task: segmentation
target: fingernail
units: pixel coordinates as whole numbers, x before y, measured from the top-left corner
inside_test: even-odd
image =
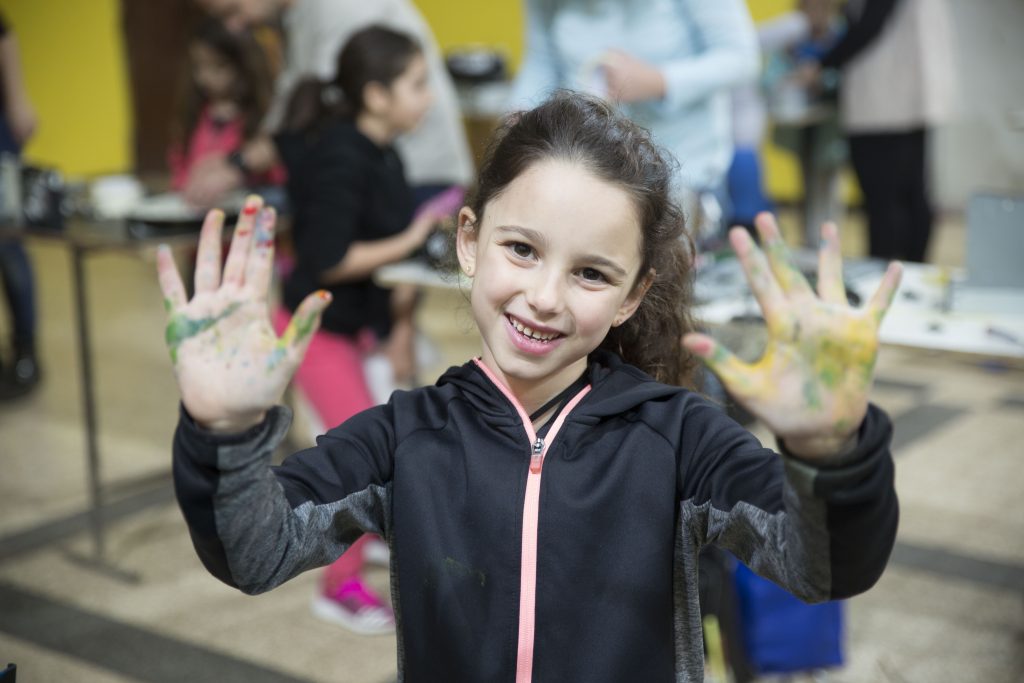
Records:
[[[326,290],[321,289],[317,292],[317,296],[322,300],[330,302],[333,296]]]
[[[709,340],[705,339],[699,339],[699,340],[691,342],[688,345],[692,352],[700,356],[705,357],[709,356],[712,346]]]

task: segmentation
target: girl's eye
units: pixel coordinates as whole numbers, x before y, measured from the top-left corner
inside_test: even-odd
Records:
[[[521,242],[510,242],[507,246],[512,252],[512,253],[521,258],[528,258],[533,255],[533,248],[526,244]]]
[[[581,278],[589,282],[606,282],[608,281],[604,274],[596,269],[587,267],[588,268],[583,268],[578,272]]]

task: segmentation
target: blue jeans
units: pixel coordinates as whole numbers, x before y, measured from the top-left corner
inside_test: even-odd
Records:
[[[13,325],[13,341],[16,352],[23,350],[28,351],[32,349],[35,341],[36,319],[35,291],[33,270],[24,246],[20,241],[1,241],[0,246],[0,273]]]
[[[35,290],[33,269],[27,253],[20,239],[0,240],[0,274],[13,324],[13,341],[15,353],[31,351],[35,342],[36,320]],[[0,152],[7,152],[16,154],[20,152],[5,119],[0,115]]]

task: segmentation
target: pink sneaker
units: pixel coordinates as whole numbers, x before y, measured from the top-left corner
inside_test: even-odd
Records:
[[[376,635],[392,633],[395,627],[394,615],[391,607],[380,598],[362,579],[357,577],[348,580],[333,589],[325,588],[314,596],[311,605],[313,614],[322,619],[342,626],[356,633],[364,635]]]

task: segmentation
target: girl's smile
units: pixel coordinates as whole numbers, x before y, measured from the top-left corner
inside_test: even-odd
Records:
[[[563,334],[555,330],[533,323],[527,322],[510,314],[505,314],[509,324],[509,334],[514,345],[520,350],[527,354],[544,355],[554,350],[564,338]]]

